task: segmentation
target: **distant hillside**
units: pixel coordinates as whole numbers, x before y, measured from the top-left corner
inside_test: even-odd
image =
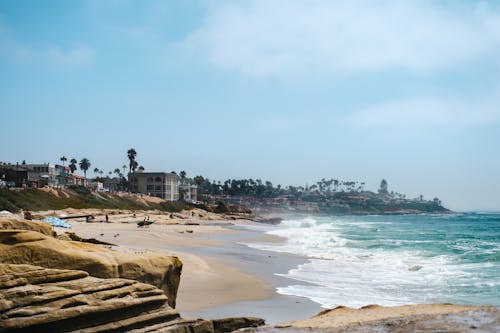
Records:
[[[18,190],[0,189],[0,210],[7,210],[12,212],[16,212],[22,209],[35,211],[42,210],[53,210],[64,209],[69,207],[78,209],[85,208],[120,209],[143,210],[150,210],[155,209],[172,211],[176,211],[185,207],[180,207],[176,210],[175,204],[169,204],[158,198],[125,193],[115,194],[93,192],[84,187],[76,186],[63,189],[44,188],[40,189],[30,189]]]

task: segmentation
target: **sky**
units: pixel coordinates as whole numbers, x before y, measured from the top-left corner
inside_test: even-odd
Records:
[[[129,1],[125,0],[51,1],[0,0],[0,162],[58,163],[61,156],[90,159],[93,168],[111,171],[127,163],[126,150],[136,148],[138,163],[148,171],[186,171],[189,176],[202,175],[210,179],[247,178],[270,180],[276,185],[310,185],[323,178],[365,181],[367,189],[376,190],[384,177],[390,190],[431,199],[438,196],[447,207],[456,210],[500,210],[500,1],[355,0],[351,1],[195,1]]]

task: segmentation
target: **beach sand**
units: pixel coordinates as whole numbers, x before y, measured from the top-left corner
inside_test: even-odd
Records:
[[[234,221],[196,220],[197,225],[171,223],[192,223],[193,221],[176,221],[153,224],[146,228],[138,228],[136,223],[118,223],[120,216],[112,216],[113,223],[86,223],[82,221],[70,221],[74,232],[83,238],[93,238],[118,245],[113,250],[120,251],[142,253],[149,251],[164,253],[177,256],[182,260],[184,265],[177,297],[177,310],[185,317],[215,318],[245,316],[255,316],[264,318],[269,325],[312,316],[321,310],[319,305],[303,298],[281,295],[275,293],[276,287],[294,283],[288,279],[276,275],[276,273],[286,273],[289,269],[307,260],[295,256],[253,249],[241,243],[248,242],[278,242],[284,240],[253,230],[248,230],[243,226],[254,222],[240,220]],[[158,218],[152,215],[151,220]]]

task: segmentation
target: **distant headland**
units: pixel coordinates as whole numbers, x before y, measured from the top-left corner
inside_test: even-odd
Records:
[[[303,186],[274,186],[272,182],[259,179],[228,179],[224,181],[214,181],[198,174],[190,179],[185,171],[160,172],[147,170],[137,162],[137,152],[132,148],[125,154],[129,162],[107,173],[97,167],[93,169],[94,177],[86,177],[92,166],[90,159],[82,158],[79,163],[75,158],[68,159],[65,155],[60,158],[61,164],[43,163],[0,163],[0,189],[4,189],[0,198],[0,209],[12,210],[27,209],[51,209],[69,207],[73,204],[77,208],[117,208],[126,209],[127,204],[131,205],[130,209],[138,209],[137,203],[115,198],[106,200],[106,195],[124,193],[145,195],[163,200],[166,204],[160,207],[181,208],[185,205],[195,206],[210,211],[266,214],[271,213],[297,213],[343,215],[392,214],[449,213],[452,212],[443,206],[439,198],[424,199],[422,195],[416,198],[408,198],[403,194],[389,190],[388,182],[383,178],[377,192],[366,190],[364,182],[324,178],[314,184]],[[51,198],[32,189],[70,189],[79,197],[71,199]],[[83,175],[77,173],[78,165]],[[19,194],[11,194],[14,190]]]

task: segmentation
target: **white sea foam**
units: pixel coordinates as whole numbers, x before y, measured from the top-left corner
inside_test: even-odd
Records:
[[[470,264],[457,263],[457,259],[449,255],[438,255],[425,252],[422,248],[433,244],[432,240],[389,239],[387,243],[390,249],[377,245],[369,246],[374,239],[364,240],[345,238],[343,231],[366,229],[362,232],[378,232],[378,227],[387,222],[357,222],[338,220],[320,220],[312,218],[299,220],[286,220],[278,228],[267,233],[287,237],[287,243],[248,244],[249,246],[265,250],[293,253],[310,258],[308,262],[290,270],[287,274],[281,275],[299,282],[286,286],[280,287],[276,290],[282,294],[306,297],[326,307],[342,305],[357,307],[369,304],[394,305],[442,301],[450,298],[449,291],[454,288],[459,291],[462,286],[495,287],[499,284],[481,281],[481,277],[477,275],[478,270],[488,268],[488,263]],[[469,250],[469,244],[456,243],[456,248],[462,250]],[[418,248],[408,250],[408,245],[417,244]]]

